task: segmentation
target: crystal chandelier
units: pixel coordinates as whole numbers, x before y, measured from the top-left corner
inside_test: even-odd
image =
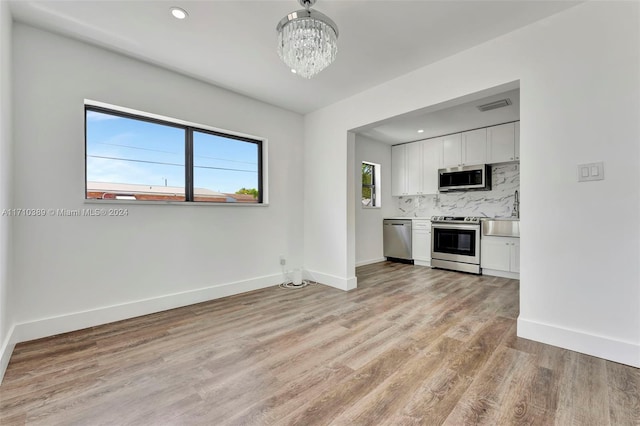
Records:
[[[293,12],[284,17],[277,25],[278,39],[278,53],[280,57],[294,73],[306,78],[310,78],[324,69],[336,59],[338,31],[336,24],[327,16],[319,12],[310,9],[317,0],[297,0],[305,9]]]

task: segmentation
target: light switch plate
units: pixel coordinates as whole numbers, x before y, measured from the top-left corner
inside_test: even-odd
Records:
[[[578,165],[578,182],[589,181],[604,180],[604,162],[598,162],[596,163],[591,163]]]

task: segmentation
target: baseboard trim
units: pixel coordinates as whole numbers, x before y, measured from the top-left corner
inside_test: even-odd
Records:
[[[131,302],[109,306],[16,324],[12,340],[13,344],[104,324],[190,305],[272,286],[282,283],[282,274],[275,274],[246,280],[223,284]]]
[[[330,286],[344,291],[348,291],[357,288],[357,277],[343,278],[336,276],[315,271],[309,270],[305,270],[305,278],[309,280]]]
[[[11,357],[13,350],[15,346],[14,338],[14,334],[15,326],[12,326],[1,347],[0,348],[0,385],[2,382]]]
[[[381,257],[381,258],[365,260],[363,261],[356,262],[355,266],[358,267],[373,264],[381,262],[386,261],[386,259],[385,257]]]
[[[608,337],[590,334],[579,331],[542,323],[530,320],[519,318],[517,324],[517,335],[520,337],[563,348],[612,361],[636,367],[640,367],[640,344],[613,339]]]
[[[500,277],[514,279],[518,279],[519,281],[520,275],[521,274],[512,272],[496,270],[495,270],[483,268],[482,269],[481,271],[483,275]]]

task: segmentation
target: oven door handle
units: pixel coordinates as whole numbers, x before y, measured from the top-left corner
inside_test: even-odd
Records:
[[[478,230],[479,232],[480,226],[481,225],[477,224],[432,224],[432,230],[435,229],[445,229],[468,230]]]

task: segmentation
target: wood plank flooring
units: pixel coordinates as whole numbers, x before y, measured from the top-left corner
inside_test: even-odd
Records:
[[[17,345],[0,389],[0,425],[69,425],[430,425],[640,425],[640,370],[516,337],[516,320],[518,313],[518,281],[385,262],[357,269],[359,289],[347,293],[321,285],[291,291],[275,287]]]

